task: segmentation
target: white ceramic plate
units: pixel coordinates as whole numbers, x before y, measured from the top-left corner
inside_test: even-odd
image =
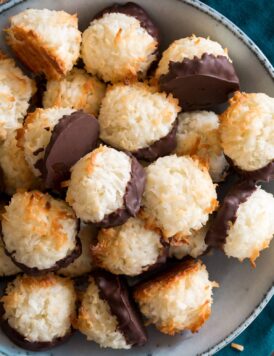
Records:
[[[85,341],[84,336],[76,335],[66,344],[58,347],[47,353],[40,353],[40,355],[82,355],[94,355],[98,356],[109,355],[151,355],[188,356],[200,354],[212,355],[230,342],[248,326],[257,316],[274,294],[273,282],[274,260],[274,242],[271,247],[262,253],[258,260],[256,269],[251,268],[248,262],[242,263],[227,258],[220,253],[216,253],[212,256],[204,258],[210,274],[211,279],[218,281],[221,287],[214,292],[214,302],[212,315],[201,331],[194,335],[187,334],[182,336],[171,337],[163,335],[151,328],[149,332],[150,340],[146,346],[141,348],[134,348],[130,351],[103,350],[93,343]],[[170,42],[178,38],[187,36],[193,33],[203,36],[209,36],[229,49],[229,53],[234,63],[241,82],[241,89],[250,92],[264,92],[274,98],[274,88],[273,83],[274,71],[269,62],[251,40],[229,21],[220,14],[198,1],[192,0],[134,0],[144,7],[159,26],[163,36],[163,48],[167,47]],[[79,16],[81,29],[85,29],[93,15],[101,9],[114,1],[104,0],[22,0],[13,0],[0,7],[0,28],[7,27],[8,17],[17,13],[26,8],[37,8],[62,9],[72,13],[77,12]],[[13,346],[4,336],[0,334],[0,354],[9,355],[31,355]],[[268,191],[274,192],[274,183],[265,186]],[[0,36],[0,47],[5,49],[4,38]]]

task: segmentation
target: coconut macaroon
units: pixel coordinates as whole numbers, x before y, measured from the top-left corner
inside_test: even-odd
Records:
[[[99,111],[100,105],[105,92],[105,85],[95,77],[88,74],[82,69],[74,68],[67,76],[58,80],[50,80],[47,82],[46,89],[43,96],[43,107],[48,108],[56,106],[61,107],[70,107],[78,110],[82,109],[86,112],[97,116]]]
[[[99,116],[100,130],[100,138],[108,144],[118,149],[129,151],[139,158],[151,161],[161,156],[169,154],[175,147],[176,142],[177,114],[180,110],[177,100],[170,95],[163,93],[157,93],[156,88],[150,87],[144,83],[136,83],[128,85],[118,84],[108,87],[106,94],[103,100]]]
[[[68,73],[76,62],[79,56],[81,39],[81,33],[78,29],[78,19],[76,14],[72,15],[62,11],[57,11],[45,9],[26,9],[10,18],[10,27],[6,29],[7,37],[7,42],[20,60],[31,70],[35,73],[44,73],[50,79],[57,79]]]
[[[70,278],[81,276],[90,272],[94,269],[95,265],[91,255],[90,249],[93,244],[94,246],[97,236],[98,232],[96,228],[90,224],[81,223],[80,228],[78,235],[80,239],[82,247],[82,252],[80,256],[74,260],[75,261],[67,266],[67,267],[59,269],[57,272],[59,274],[68,277],[72,277]]]
[[[12,198],[8,206],[5,207],[5,212],[2,216],[2,237],[6,252],[12,259],[14,263],[20,267],[25,272],[31,274],[40,274],[49,271],[54,271],[66,266],[72,262],[81,254],[81,243],[77,236],[78,230],[78,222],[73,211],[65,202],[53,198],[49,195],[36,191],[30,192],[18,192]]]
[[[203,255],[207,251],[208,247],[205,241],[206,234],[208,230],[208,224],[204,226],[199,230],[195,231],[189,236],[184,237],[181,244],[177,246],[170,246],[169,251],[169,255],[170,257],[174,257],[177,259],[181,259],[187,256],[192,256],[190,257],[196,258],[199,256]]]
[[[78,319],[76,323],[76,328],[87,336],[88,340],[97,342],[102,347],[109,347],[115,349],[129,349],[135,345],[143,345],[147,340],[146,332],[138,313],[129,297],[126,282],[120,277],[112,275],[105,271],[98,271],[92,273],[89,281],[89,285],[82,298],[79,310]]]
[[[0,143],[4,142],[4,139],[5,141],[7,135],[7,131],[11,129],[16,129],[19,125],[19,124],[16,117],[16,100],[14,96],[13,96],[9,87],[0,83],[0,99],[1,97],[0,106]]]
[[[23,143],[26,160],[36,177],[42,175],[46,188],[55,188],[59,186],[63,180],[68,179],[71,166],[87,153],[91,151],[96,146],[99,134],[99,127],[97,119],[95,117],[81,111],[76,111],[70,108],[65,108],[53,107],[55,108],[42,109],[38,108],[27,116],[24,125],[24,132]]]
[[[197,332],[209,317],[211,313],[212,297],[212,288],[218,286],[218,283],[209,281],[206,266],[199,260],[196,261],[191,259],[179,263],[173,266],[163,273],[146,282],[140,284],[135,288],[134,297],[142,313],[146,318],[148,323],[155,325],[157,329],[166,334],[172,335],[187,330]]]
[[[178,98],[184,111],[191,110],[206,109],[216,104],[227,101],[229,93],[239,89],[239,81],[234,68],[226,50],[218,43],[207,38],[193,36],[180,39],[173,42],[163,54],[155,74],[155,77],[161,89],[166,92],[172,93],[174,97]]]
[[[0,80],[1,86],[7,86],[10,90],[10,94],[14,97],[15,111],[15,117],[17,121],[22,122],[25,115],[29,106],[29,102],[32,96],[36,91],[35,81],[31,79],[26,75],[22,71],[16,64],[14,60],[5,56],[0,50]],[[11,128],[16,127],[13,125],[7,128]],[[8,122],[11,124],[11,117]],[[1,105],[2,103],[2,94],[1,96]]]
[[[33,112],[28,114],[23,127],[24,129],[23,143],[25,156],[26,160],[34,174],[38,177],[41,176],[41,172],[42,168],[40,163],[42,162],[45,154],[45,150],[49,143],[51,138],[52,132],[54,128],[58,123],[64,115],[69,115],[74,112],[74,109],[68,108],[54,108],[44,109],[38,108]]]
[[[99,232],[97,245],[92,247],[92,255],[96,264],[114,274],[122,274],[130,276],[134,276],[138,275],[152,267],[160,263],[164,263],[167,256],[167,252],[161,241],[161,234],[157,231],[147,228],[146,227],[144,222],[139,218],[130,218],[126,223],[115,228],[103,229]]]
[[[85,156],[72,167],[71,174],[71,178],[68,184],[66,200],[73,208],[78,218],[86,222],[90,222],[102,227],[108,227],[120,225],[124,222],[131,216],[135,216],[140,208],[142,194],[144,189],[145,181],[145,174],[143,168],[134,157],[132,157],[123,152],[120,152],[106,146],[101,146]]]
[[[83,33],[81,53],[86,69],[90,73],[95,75],[107,82],[116,82],[128,80],[144,78],[152,62],[156,59],[159,42],[159,35],[158,30],[144,10],[136,4],[132,3],[128,3],[123,5],[116,4],[105,9],[95,16],[89,26]]]
[[[29,106],[29,102],[36,89],[34,81],[24,75],[20,68],[16,66],[14,61],[8,58],[0,52],[0,95],[1,99],[0,106],[0,140],[3,141],[6,137],[7,131],[16,129],[21,124]]]
[[[16,344],[22,348],[37,351],[50,348],[58,344],[68,338],[72,331],[72,327],[71,323],[76,316],[76,294],[74,290],[73,282],[67,279],[50,274],[39,277],[25,276],[27,275],[19,276],[7,285],[4,296],[1,299],[1,327],[4,333]]]
[[[268,181],[274,178],[274,99],[262,93],[245,93],[237,92],[229,102],[229,106],[225,112],[220,116],[220,132],[222,145],[225,153],[232,161],[235,167],[244,175],[249,178],[256,180],[264,180]]]
[[[227,173],[229,166],[225,158],[221,145],[219,131],[219,118],[214,112],[206,111],[196,111],[192,112],[182,113],[178,115],[178,126],[176,138],[177,142],[176,150],[175,151],[177,155],[186,155],[197,156],[208,166],[211,177],[214,182],[218,182],[223,181]]]
[[[25,159],[24,152],[20,141],[21,129],[17,129],[19,130],[8,131],[7,136],[4,142],[0,147],[0,166],[2,170],[3,179],[5,192],[10,195],[14,194],[18,189],[23,189],[27,190],[36,186],[38,182],[31,170]]]
[[[206,168],[199,161],[187,156],[178,157],[174,155],[161,158],[146,168],[147,179],[142,204],[144,208],[142,212],[143,218],[147,220],[147,224],[160,228],[163,234],[164,239],[168,241],[172,244],[182,244],[186,236],[191,235],[193,231],[199,230],[207,222],[210,213],[214,211],[218,205],[215,187]]]
[[[274,223],[273,219],[274,199],[273,195],[254,185],[254,183],[249,181],[242,181],[234,186],[227,194],[206,236],[206,243],[211,246],[223,249],[227,256],[237,258],[241,261],[247,258],[250,259],[251,264],[255,267],[255,260],[260,255],[260,251],[268,247],[274,234]]]

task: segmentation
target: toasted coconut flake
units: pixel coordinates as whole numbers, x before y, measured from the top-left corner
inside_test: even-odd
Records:
[[[244,346],[236,343],[232,343],[231,346],[233,348],[241,352],[244,351]]]

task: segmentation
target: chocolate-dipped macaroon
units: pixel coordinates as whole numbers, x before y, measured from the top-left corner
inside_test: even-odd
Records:
[[[218,205],[215,187],[206,167],[197,160],[187,156],[180,156],[172,155],[160,158],[156,161],[146,168],[147,179],[142,204],[143,205],[142,216],[146,220],[147,224],[158,228],[162,231],[164,239],[172,244],[183,244],[186,237],[192,234],[192,232],[201,229],[207,222],[210,214],[216,209]]]
[[[147,340],[147,335],[138,312],[130,299],[126,283],[123,277],[115,276],[105,271],[98,270],[93,272],[89,280],[89,285],[82,298],[78,319],[76,325],[81,332],[86,335],[88,340],[95,341],[102,347],[109,347],[115,349],[129,349],[135,345],[141,346],[145,344]]]
[[[76,295],[72,281],[50,274],[45,276],[35,277],[25,275],[19,276],[14,280],[8,284],[4,295],[1,299],[1,319],[0,324],[3,331],[11,341],[24,349],[35,351],[45,350],[55,346],[63,342],[68,339],[72,332],[72,327],[71,323],[76,316]]]
[[[72,206],[78,218],[85,222],[89,222],[101,227],[111,227],[123,224],[129,217],[136,215],[139,210],[145,183],[145,174],[143,168],[134,157],[106,146],[101,146],[85,156],[72,167],[71,174],[71,178],[69,182],[66,199],[68,203]]]
[[[60,269],[56,272],[60,275],[72,278],[82,276],[90,272],[95,268],[95,264],[92,257],[91,258],[90,248],[95,244],[97,239],[98,229],[92,225],[81,222],[79,231],[78,235],[81,242],[82,252],[80,256],[78,257],[70,264],[66,267]]]
[[[239,80],[236,74],[231,60],[228,56],[227,51],[218,43],[209,39],[193,36],[174,41],[163,54],[155,74],[155,77],[161,89],[168,93],[172,93],[174,97],[178,98],[181,106],[184,111],[204,109],[208,109],[217,104],[227,101],[229,94],[239,89]]]
[[[170,95],[163,93],[158,93],[155,87],[151,87],[144,83],[136,83],[128,85],[118,84],[108,87],[106,94],[102,102],[100,113],[98,118],[100,126],[100,138],[106,143],[117,149],[128,151],[135,155],[137,158],[152,161],[173,151],[176,144],[177,114],[180,110],[177,100]]]
[[[144,222],[138,217],[136,218],[131,218],[124,224],[114,228],[101,229],[98,235],[98,241],[97,245],[93,246],[91,250],[94,261],[98,266],[105,269],[114,274],[121,275],[136,276],[158,264],[164,263],[168,254],[167,249],[163,244],[161,240],[161,232],[147,228]]]
[[[273,236],[274,232],[274,222],[273,218],[274,204],[274,198],[272,194],[268,193],[250,181],[242,181],[234,186],[227,194],[206,236],[206,243],[211,246],[223,249],[225,253],[228,257],[234,257],[242,261],[246,258],[250,259],[251,264],[255,267],[255,260],[260,255],[260,251],[268,247]]]
[[[81,111],[75,111],[74,109],[53,107],[48,109],[37,109],[28,115],[24,124],[24,137],[23,141],[25,156],[33,172],[37,176],[42,176],[46,188],[51,188],[56,189],[60,188],[61,182],[69,178],[71,166],[87,153],[96,147],[99,134],[99,127],[98,122],[95,117]]]
[[[42,274],[50,271],[54,271],[66,266],[72,262],[81,254],[81,243],[77,236],[78,230],[78,222],[73,211],[65,202],[52,198],[50,195],[35,191],[29,192],[17,192],[12,198],[9,204],[5,208],[5,212],[2,216],[2,237],[6,253],[11,257],[12,261],[22,269],[25,273],[32,274]]]
[[[88,72],[97,76],[107,82],[116,82],[144,78],[150,66],[157,56],[159,41],[159,33],[157,28],[148,15],[139,5],[132,3],[115,4],[105,9],[95,16],[87,29],[83,32],[81,52],[85,67]]]
[[[135,288],[134,297],[142,313],[146,318],[148,323],[155,325],[157,329],[166,334],[172,335],[187,330],[194,332],[198,331],[209,317],[211,313],[212,297],[212,289],[219,285],[215,282],[211,282],[208,278],[208,273],[204,264],[199,260],[189,259],[172,266],[164,272],[157,275],[150,280],[140,284]]]
[[[228,172],[229,165],[225,157],[221,146],[219,130],[219,118],[214,112],[206,111],[196,111],[192,112],[186,112],[178,115],[178,127],[176,137],[177,142],[175,152],[178,155],[186,155],[197,156],[208,166],[209,172],[212,178],[213,182],[219,182],[224,180]]]
[[[274,179],[274,99],[262,93],[245,93],[237,92],[229,102],[229,106],[225,112],[220,116],[220,130],[221,140],[225,155],[229,158],[236,169],[245,178],[255,181],[269,181]]]

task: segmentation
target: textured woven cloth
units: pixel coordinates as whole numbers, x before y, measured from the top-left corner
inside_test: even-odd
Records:
[[[274,1],[258,0],[204,0],[203,2],[210,6],[224,15],[228,18],[246,33],[258,46],[274,66]],[[274,351],[274,297],[271,301],[259,316],[241,335],[236,338],[233,342],[244,346],[244,351],[240,352],[234,349],[229,345],[217,354],[219,356],[231,356],[236,355],[247,356],[270,356]]]
[[[254,41],[263,52],[272,64],[274,66],[274,1],[260,0],[204,0],[202,1],[224,15],[240,28]]]

